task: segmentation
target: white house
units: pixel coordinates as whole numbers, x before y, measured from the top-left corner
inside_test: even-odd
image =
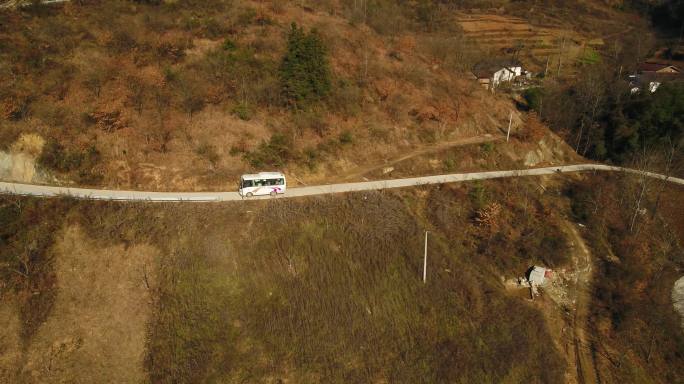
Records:
[[[479,83],[486,89],[494,90],[496,88],[503,82],[510,82],[522,75],[523,75],[523,71],[522,64],[516,60],[506,60],[504,61],[479,63],[474,67],[473,72]]]

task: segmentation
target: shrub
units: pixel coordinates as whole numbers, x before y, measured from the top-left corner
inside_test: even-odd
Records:
[[[450,156],[443,160],[443,166],[445,171],[449,172],[455,170],[457,166],[457,161],[451,156]]]
[[[307,33],[293,22],[288,36],[287,51],[281,63],[279,74],[283,95],[289,106],[297,109],[323,98],[330,92],[331,84],[329,66],[327,56],[327,50],[318,33],[314,30]]]
[[[480,146],[482,151],[486,154],[492,153],[495,147],[494,143],[488,142],[486,143],[484,143]]]
[[[136,41],[130,34],[130,33],[124,30],[117,30],[113,35],[108,43],[108,48],[118,54],[123,54],[128,52],[134,49],[137,45]]]
[[[182,77],[178,82],[177,86],[180,92],[182,106],[190,118],[192,118],[193,114],[202,110],[206,103],[205,95],[206,93],[199,81],[199,76],[189,76],[187,77]]]
[[[404,31],[407,27],[408,22],[404,16],[402,6],[392,1],[382,1],[380,2],[372,2],[367,12],[367,24],[379,34],[391,36],[395,36]]]
[[[97,97],[99,97],[102,89],[106,83],[109,79],[109,73],[100,65],[96,65],[83,75],[83,85],[91,92]]]
[[[255,20],[257,17],[257,12],[254,8],[250,7],[246,7],[242,12],[238,14],[237,19],[236,21],[238,25],[242,26],[246,26],[252,24]]]
[[[303,153],[304,155],[304,161],[309,169],[312,171],[316,170],[318,166],[318,162],[320,158],[319,154],[315,148],[306,148]]]
[[[251,119],[254,113],[252,106],[248,103],[244,102],[240,102],[232,108],[231,112],[240,119],[244,121],[247,121]]]
[[[199,156],[206,158],[212,165],[216,165],[220,158],[215,146],[207,143],[202,143],[197,147],[196,152]]]
[[[66,173],[78,170],[86,170],[90,169],[100,162],[101,158],[100,153],[95,146],[88,147],[85,151],[73,150],[69,150],[55,140],[51,139],[46,144],[37,162],[45,168],[54,170],[59,172]]]
[[[389,142],[391,138],[391,133],[388,129],[378,125],[373,124],[368,127],[368,133],[371,138],[376,141],[385,142]]]
[[[291,136],[280,133],[274,133],[268,141],[263,141],[256,150],[249,152],[244,155],[245,160],[252,166],[256,168],[261,168],[265,166],[281,167],[288,162],[297,158],[297,154],[294,148],[294,144]]]
[[[237,45],[233,40],[229,39],[225,39],[221,47],[225,51],[234,51],[237,49]]]
[[[326,104],[333,110],[347,116],[354,116],[359,112],[362,101],[362,90],[358,85],[346,80],[339,80],[333,88]]]
[[[326,118],[319,109],[308,109],[310,110],[298,111],[293,115],[293,121],[298,132],[301,133],[307,129],[311,130],[320,136],[324,136],[330,127]]]
[[[432,144],[436,143],[438,139],[437,131],[433,128],[429,126],[424,126],[422,125],[418,127],[416,132],[419,140],[422,142]]]
[[[483,208],[488,205],[490,198],[485,186],[480,182],[475,182],[472,186],[468,193],[471,203],[475,210],[479,210]]]
[[[339,134],[339,140],[341,144],[351,144],[353,141],[353,136],[351,132],[347,130],[346,130]]]
[[[601,56],[599,52],[594,49],[590,47],[586,48],[586,49],[578,60],[581,64],[590,65],[597,64],[601,62]]]
[[[273,105],[279,104],[280,90],[277,75],[277,64],[264,55],[256,55],[253,49],[235,45],[231,40],[226,40],[221,48],[209,52],[204,59],[195,65],[197,71],[205,74],[214,82],[222,85],[226,93],[230,95],[244,103]]]
[[[529,108],[538,111],[541,105],[543,94],[543,90],[540,88],[531,88],[524,91],[523,96],[527,102]]]

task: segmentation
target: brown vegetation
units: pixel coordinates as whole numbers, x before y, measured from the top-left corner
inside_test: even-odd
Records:
[[[594,337],[589,347],[594,353],[600,382],[680,382],[684,364],[681,357],[684,346],[684,334],[679,316],[674,310],[670,297],[674,281],[680,276],[684,260],[684,253],[672,227],[665,224],[660,213],[654,214],[656,194],[652,184],[646,187],[650,191],[640,203],[639,196],[643,181],[635,178],[595,177],[570,189],[574,204],[572,208],[575,217],[587,223],[590,242],[594,254],[601,257],[596,261],[599,271],[594,282],[591,328]],[[668,195],[666,205],[681,204],[681,195]],[[662,212],[668,218],[678,217],[676,212]]]
[[[411,16],[404,7],[371,11],[365,20],[358,20],[346,2],[332,2],[302,7],[300,3],[241,1],[145,2],[119,1],[99,3],[73,2],[56,6],[37,6],[4,12],[0,35],[2,46],[0,79],[4,85],[0,93],[3,116],[0,133],[10,138],[16,132],[34,132],[74,153],[72,157],[86,156],[92,148],[101,153],[97,163],[86,161],[67,167],[57,162],[46,162],[42,165],[65,179],[87,184],[156,189],[230,188],[237,174],[264,167],[280,167],[305,179],[308,173],[367,163],[384,154],[395,154],[420,143],[452,139],[495,130],[501,127],[510,107],[507,101],[493,97],[461,76],[472,63],[478,49],[455,37],[459,32],[444,22],[431,19],[430,13]],[[283,99],[278,70],[286,48],[285,39],[291,21],[318,31],[328,50],[332,76],[331,88],[325,99],[305,110],[289,111]],[[289,153],[272,152],[267,144],[287,136]],[[195,149],[209,141],[216,148],[209,158]],[[343,146],[336,145],[341,134],[354,139]],[[383,132],[384,141],[368,132]],[[405,24],[408,29],[387,29]]]
[[[630,180],[603,180],[593,191],[580,182],[563,194],[562,175],[549,178],[499,181],[430,187],[389,193],[361,193],[342,196],[218,205],[131,204],[2,198],[3,222],[10,224],[2,236],[2,299],[12,310],[0,313],[9,325],[3,343],[8,356],[0,362],[0,372],[7,377],[28,377],[41,370],[52,340],[59,340],[55,327],[80,315],[118,320],[97,336],[80,336],[76,328],[57,359],[52,378],[80,377],[75,367],[100,361],[89,349],[147,323],[145,356],[140,356],[140,333],[128,344],[130,353],[112,355],[134,376],[144,372],[152,382],[176,382],[262,380],[352,382],[428,377],[432,381],[518,381],[557,382],[574,363],[551,342],[544,319],[562,315],[541,316],[537,308],[555,312],[554,305],[531,306],[519,297],[505,293],[501,277],[521,275],[530,265],[547,265],[559,271],[572,265],[569,240],[564,230],[565,216],[572,215],[587,224],[594,255],[606,255],[599,263],[588,339],[603,381],[612,382],[634,375],[676,381],[682,332],[668,297],[675,269],[681,262],[681,250],[663,231],[656,231],[651,215],[640,215],[632,232],[628,232],[633,204]],[[420,281],[423,230],[430,230],[428,283]],[[109,292],[100,298],[109,304],[102,307],[89,303],[86,292]],[[82,268],[85,256],[95,254],[107,266]],[[137,299],[141,311],[123,310],[109,316],[111,306],[130,306]],[[25,227],[39,211],[42,224]],[[98,281],[96,290],[73,288]],[[112,281],[98,275],[120,270]],[[35,249],[30,259],[22,258],[24,249]]]
[[[30,212],[31,204],[59,210],[49,216],[58,229],[34,234],[33,238],[49,238],[53,245],[44,251],[46,267],[56,277],[35,279],[52,281],[52,306],[25,340],[31,354],[18,372],[41,371],[50,341],[62,337],[52,331],[61,322],[74,323],[75,310],[94,318],[109,317],[113,322],[106,333],[79,337],[79,330],[66,332],[75,337],[55,363],[61,368],[50,377],[81,377],[74,369],[102,358],[88,349],[122,332],[133,332],[150,310],[144,366],[151,382],[282,379],[288,381],[362,382],[406,379],[558,382],[566,364],[546,335],[544,319],[535,308],[505,293],[498,276],[522,273],[531,263],[550,263],[556,267],[568,262],[563,253],[547,254],[524,248],[522,241],[564,236],[558,227],[546,225],[541,233],[536,219],[548,214],[546,206],[559,204],[551,194],[540,197],[533,182],[507,183],[491,182],[469,186],[453,186],[392,194],[372,193],[289,201],[258,202],[248,205],[189,205],[185,206],[25,200],[4,200],[6,209],[20,205],[18,221]],[[496,203],[502,207],[496,223],[503,237],[495,241],[474,222],[478,208]],[[8,272],[3,281],[16,283],[3,291],[3,301],[10,303],[25,292],[24,277]],[[430,229],[428,283],[420,281],[422,229]],[[136,344],[129,344],[126,360],[118,360],[133,375],[144,361],[135,357]],[[138,311],[121,310],[109,315],[111,308],[143,299],[151,289],[153,300]],[[81,268],[85,254],[95,254],[106,266]],[[123,273],[113,275],[121,288],[114,289],[97,274],[119,270]],[[93,303],[79,311],[79,303],[88,303],[90,293],[103,292],[102,306]],[[8,237],[4,250],[25,245],[23,238]],[[87,281],[100,281],[95,288],[72,290]],[[7,259],[8,267],[21,266],[20,260]],[[119,316],[133,316],[142,315],[120,323]],[[503,242],[518,246],[498,248]],[[515,229],[506,223],[517,222]]]

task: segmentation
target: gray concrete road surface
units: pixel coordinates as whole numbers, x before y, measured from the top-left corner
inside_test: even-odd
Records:
[[[502,178],[547,175],[557,173],[597,171],[608,171],[641,174],[651,178],[664,180],[668,182],[684,185],[684,179],[631,169],[597,164],[578,164],[561,166],[516,170],[462,173],[373,181],[288,188],[286,193],[276,198],[288,198],[360,191],[366,191],[410,187],[414,186]],[[158,202],[171,201],[179,202],[183,201],[210,202],[251,200],[273,198],[269,196],[243,198],[236,192],[157,192],[93,189],[0,182],[0,193],[29,196],[46,197],[65,196],[81,199],[127,201],[154,201]]]

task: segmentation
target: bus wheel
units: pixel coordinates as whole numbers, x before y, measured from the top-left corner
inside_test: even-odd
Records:
[[[277,193],[275,190],[270,192],[271,197],[276,197]]]
[[[249,192],[245,195],[249,198],[253,197],[253,193],[251,192]]]

